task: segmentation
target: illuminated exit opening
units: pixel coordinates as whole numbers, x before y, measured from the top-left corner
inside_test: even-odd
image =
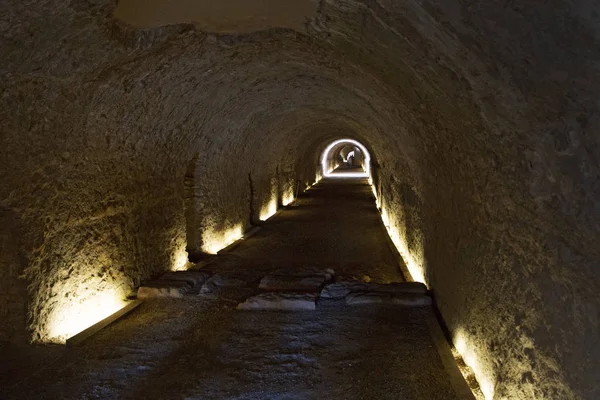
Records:
[[[364,145],[357,141],[352,139],[340,139],[329,144],[322,154],[321,159],[321,168],[323,177],[340,178],[370,178],[370,166],[371,160],[369,152]]]

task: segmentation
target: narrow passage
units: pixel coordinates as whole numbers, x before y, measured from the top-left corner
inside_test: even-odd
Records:
[[[259,292],[258,283],[265,274],[292,274],[309,269],[334,268],[337,280],[351,279],[384,283],[403,281],[397,257],[390,249],[367,180],[324,179],[301,196],[297,202],[266,222],[259,232],[202,268],[231,281],[237,280],[244,284],[201,295],[197,291],[180,299],[148,300],[132,313],[76,347],[56,350],[51,375],[41,372],[27,378],[17,376],[7,398],[48,399],[236,399],[243,400],[366,399],[454,400],[460,398],[440,356],[428,322],[432,314],[430,307],[416,308],[374,304],[349,306],[342,300],[319,300],[316,311],[242,311],[235,309],[238,303]]]
[[[286,208],[279,214],[266,222],[258,233],[218,258],[210,267],[214,272],[226,272],[239,277],[260,279],[264,274],[276,272],[291,274],[305,267],[333,268],[340,278],[370,279],[383,283],[404,281],[398,266],[399,258],[390,248],[387,241],[387,234],[383,227],[376,207],[371,189],[366,179],[351,179],[325,178],[301,195],[294,205]]]

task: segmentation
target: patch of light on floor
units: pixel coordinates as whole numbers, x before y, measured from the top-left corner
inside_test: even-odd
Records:
[[[466,364],[472,372],[478,384],[480,390],[486,400],[492,400],[494,396],[494,388],[493,379],[488,375],[480,362],[479,358],[475,351],[473,351],[473,347],[468,344],[468,337],[462,329],[458,328],[453,335],[453,342],[457,352],[458,352]],[[477,396],[478,389],[476,385],[470,383],[470,386],[474,394]],[[464,371],[463,373],[464,378],[469,382],[467,369],[467,376]]]
[[[57,296],[58,301],[48,318],[47,341],[63,344],[66,340],[116,312],[126,305],[125,295],[119,288],[103,287],[102,282],[95,282],[88,280],[85,285],[81,285],[79,281],[72,281],[73,283],[63,283]]]
[[[243,237],[243,229],[241,223],[231,228],[223,230],[206,229],[202,235],[203,243],[202,249],[205,253],[212,254],[217,254],[217,252]]]

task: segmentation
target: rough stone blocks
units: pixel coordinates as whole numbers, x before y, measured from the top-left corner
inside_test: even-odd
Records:
[[[236,308],[240,310],[276,310],[299,311],[311,311],[316,309],[316,303],[317,295],[312,293],[286,293],[280,292],[276,293],[270,292],[268,293],[264,293],[248,298],[244,303],[240,303]]]

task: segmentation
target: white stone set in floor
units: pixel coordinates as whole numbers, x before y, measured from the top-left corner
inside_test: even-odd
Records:
[[[138,288],[137,295],[138,299],[162,298],[166,297],[177,298],[182,298],[200,286],[199,294],[210,294],[221,288],[233,288],[246,286],[246,282],[237,279],[225,278],[219,275],[213,275],[207,272],[194,270],[169,272],[161,276],[159,279],[149,282]]]
[[[267,275],[260,281],[259,288],[263,293],[248,298],[236,307],[241,310],[316,310],[319,299],[344,300],[347,305],[378,304],[416,307],[431,305],[431,298],[424,284],[416,282],[402,282],[385,284],[356,281],[342,281],[334,282],[335,273],[331,268],[306,274],[292,275]],[[165,274],[159,279],[148,283],[138,289],[138,299],[144,299],[165,297],[182,298],[200,285],[199,295],[211,295],[221,289],[246,287],[246,281],[223,277],[219,275],[212,275],[206,272],[190,270],[191,271],[170,272]]]

